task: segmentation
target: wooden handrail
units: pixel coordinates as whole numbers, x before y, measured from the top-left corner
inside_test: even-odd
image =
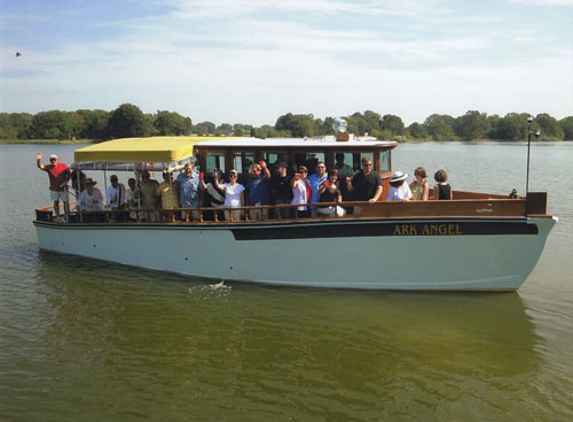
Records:
[[[362,201],[330,202],[306,204],[310,207],[321,207],[340,206],[344,208],[349,212],[343,217],[327,217],[323,215],[304,218],[346,218],[353,219],[362,218],[427,217],[473,217],[477,216],[498,217],[524,217],[528,215],[546,215],[546,207],[547,197],[546,193],[530,193],[528,198],[512,199],[499,195],[478,195],[480,198],[465,199],[460,199],[441,201],[418,201],[388,202],[384,201],[372,203]],[[172,224],[178,224],[183,223],[174,217],[182,211],[198,211],[200,216],[199,220],[191,221],[192,224],[211,224],[238,223],[233,218],[229,221],[219,219],[218,212],[225,211],[241,211],[247,217],[241,218],[241,222],[250,223],[262,220],[251,220],[248,216],[250,210],[275,210],[275,215],[267,220],[284,220],[279,210],[284,209],[294,209],[292,220],[296,220],[300,218],[296,209],[302,204],[278,204],[274,205],[231,207],[202,207],[191,209],[175,208],[167,210],[159,209],[127,209],[115,210],[107,209],[103,211],[92,212],[80,211],[80,215],[92,216],[97,214],[105,216],[105,222],[118,219],[112,218],[114,214],[158,212],[159,213],[170,213],[171,217],[166,221]],[[213,220],[204,220],[204,212],[213,212]],[[41,212],[49,212],[52,207],[48,206],[36,209]],[[463,197],[465,193],[458,196]]]

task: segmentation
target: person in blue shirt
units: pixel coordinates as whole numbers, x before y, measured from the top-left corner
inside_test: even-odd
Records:
[[[264,206],[270,204],[269,185],[270,173],[266,164],[263,160],[252,166],[251,175],[247,181],[246,186],[247,200],[247,204],[251,206]],[[268,219],[268,209],[249,209],[249,218],[252,220]]]
[[[319,191],[324,181],[328,179],[327,168],[324,162],[318,162],[316,166],[316,172],[308,177],[308,181],[311,187],[311,197],[310,202],[313,203],[319,202],[320,198],[320,193]],[[317,209],[313,206],[311,210],[311,215],[316,217],[317,213]]]
[[[186,163],[183,171],[177,178],[177,184],[179,185],[180,193],[179,197],[181,208],[189,209],[198,208],[200,204],[202,187],[200,181],[199,174],[194,171],[194,165],[190,162]],[[187,222],[189,222],[190,213],[194,221],[200,219],[200,214],[198,210],[194,210],[191,212],[183,210],[182,213],[182,218]]]

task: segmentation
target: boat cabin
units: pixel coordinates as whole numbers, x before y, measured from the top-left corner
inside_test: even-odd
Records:
[[[272,174],[277,163],[285,162],[291,175],[296,173],[299,166],[304,165],[311,175],[319,162],[324,162],[329,170],[338,169],[339,179],[361,171],[361,160],[367,157],[371,159],[374,169],[382,176],[384,192],[388,192],[392,169],[392,151],[399,143],[392,141],[383,141],[367,137],[358,138],[350,137],[341,140],[334,137],[296,139],[286,138],[281,139],[182,137],[120,139],[84,147],[75,151],[75,161],[70,167],[80,175],[84,172],[94,172],[94,177],[99,178],[102,191],[106,190],[108,177],[113,173],[120,173],[120,182],[127,186],[127,179],[132,176],[139,183],[144,172],[153,172],[157,180],[162,172],[176,174],[189,162],[195,162],[196,171],[207,172],[216,170],[226,180],[231,169],[237,171],[239,183],[245,185],[250,174],[252,165],[264,159]],[[376,204],[364,204],[357,201],[343,201],[342,205],[355,212],[348,212],[355,218],[383,218],[411,216],[474,216],[478,215],[501,216],[523,216],[529,214],[544,214],[546,210],[546,194],[529,192],[527,199],[511,199],[504,195],[454,191],[453,201],[413,201],[409,204],[386,202],[384,193]],[[77,211],[70,213],[68,220],[72,222],[89,221],[92,214],[103,222],[117,221],[116,214],[128,214],[127,209],[115,210],[108,208],[96,212],[88,211],[84,212],[76,205]],[[253,206],[248,205],[240,207],[245,215],[253,209],[269,209],[269,215],[277,215],[276,210],[285,207],[296,208],[296,204],[284,204]],[[185,210],[177,207],[162,210],[161,222],[171,222],[182,221],[175,217]],[[37,220],[52,221],[52,207],[43,207],[37,210]],[[141,216],[151,211],[137,203],[137,218],[129,220],[142,222]],[[192,220],[203,223],[203,213],[208,211],[204,205],[197,208],[201,216]],[[72,179],[72,187],[68,190],[78,200],[81,189],[76,188]],[[129,207],[129,216],[133,215],[133,208]],[[76,185],[82,185],[78,176]],[[358,205],[362,211],[356,213]]]
[[[197,159],[197,165],[201,171],[217,170],[226,176],[231,169],[237,170],[240,182],[245,182],[249,176],[251,167],[254,163],[264,160],[271,171],[278,162],[287,162],[289,173],[295,173],[299,166],[303,165],[309,170],[309,175],[316,172],[316,165],[320,162],[324,162],[329,170],[337,168],[341,176],[349,176],[361,170],[361,160],[366,157],[372,160],[374,170],[380,172],[386,184],[391,175],[391,152],[398,144],[392,141],[380,141],[373,138],[367,139],[356,138],[346,141],[336,141],[333,136],[319,139],[314,138],[294,139],[271,139],[267,140],[252,138],[206,141],[195,144],[195,155]]]

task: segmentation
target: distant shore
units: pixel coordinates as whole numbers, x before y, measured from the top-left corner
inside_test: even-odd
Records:
[[[14,140],[8,140],[0,139],[0,144],[22,144],[55,145],[71,145],[90,144],[100,142],[99,140],[86,139],[74,140],[69,140],[47,139],[30,139],[22,140],[24,139]]]
[[[16,144],[27,145],[73,145],[92,144],[102,142],[101,140],[87,139],[66,140],[50,139],[4,140],[0,138],[0,145]],[[396,139],[400,143],[414,143],[437,142],[443,143],[452,142],[475,143],[499,142],[510,143],[524,142],[527,140],[521,140],[511,141],[505,140],[487,139],[467,141],[435,141],[431,139]],[[545,142],[572,142],[573,140],[563,140],[561,141],[542,141]]]

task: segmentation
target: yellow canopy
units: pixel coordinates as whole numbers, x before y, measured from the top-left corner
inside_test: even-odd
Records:
[[[180,161],[193,155],[193,149],[195,144],[200,141],[220,139],[222,138],[191,136],[182,136],[180,137],[125,138],[113,140],[84,147],[76,150],[74,154],[74,159],[76,163],[87,162],[137,162],[141,163],[146,162],[169,162]]]

